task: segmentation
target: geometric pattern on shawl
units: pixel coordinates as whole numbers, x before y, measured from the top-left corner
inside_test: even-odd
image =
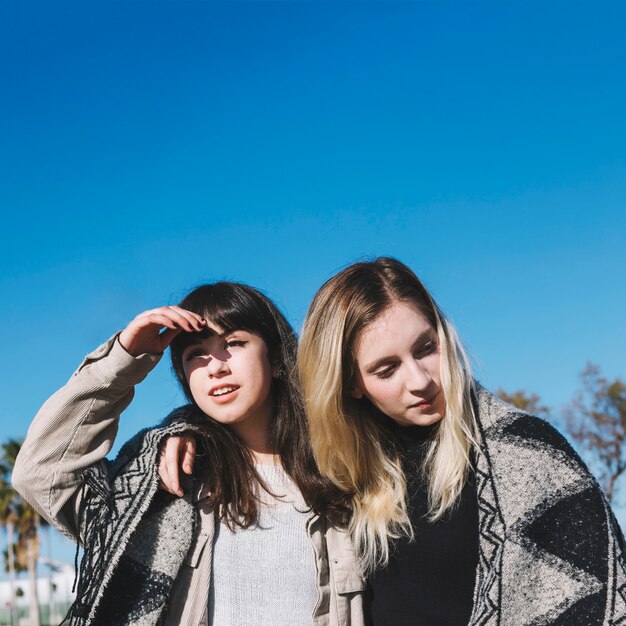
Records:
[[[501,401],[478,385],[475,409],[479,427],[481,449],[476,461],[480,546],[471,626],[540,626],[544,625],[585,626],[626,624],[626,580],[623,536],[597,483],[570,445],[551,425]]]
[[[131,626],[152,626],[157,623],[177,573],[191,544],[196,517],[189,493],[179,499],[160,490],[157,468],[161,442],[167,436],[195,429],[199,417],[189,405],[172,411],[161,427],[142,430],[124,445],[114,461],[103,460],[87,468],[83,473],[84,485],[81,498],[80,513],[81,543],[84,549],[77,580],[76,599],[67,616],[70,626]]]

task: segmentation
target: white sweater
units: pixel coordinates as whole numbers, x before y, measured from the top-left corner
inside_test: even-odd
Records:
[[[249,528],[231,530],[223,523],[217,523],[213,549],[213,574],[209,600],[209,624],[224,626],[288,626],[310,624],[317,600],[315,555],[305,527],[310,514],[299,490],[281,466],[257,464],[256,469],[271,492],[280,498],[274,498],[264,490],[260,490],[259,520]],[[281,554],[281,562],[277,563],[277,554]],[[250,611],[250,606],[257,607],[255,612]]]

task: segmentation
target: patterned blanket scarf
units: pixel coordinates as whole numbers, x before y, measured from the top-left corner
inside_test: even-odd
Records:
[[[78,575],[76,599],[66,618],[71,626],[151,626],[157,624],[176,576],[191,545],[197,515],[189,494],[179,498],[159,489],[158,458],[162,441],[168,436],[195,429],[195,424],[202,419],[190,405],[176,410],[168,416],[161,427],[142,431],[124,445],[114,462],[104,460],[85,470],[80,519],[81,541],[84,551]]]
[[[626,623],[626,574],[624,560],[625,549],[623,535],[598,485],[566,440],[549,424],[509,406],[479,386],[474,402],[481,434],[481,448],[477,455],[476,479],[479,510],[480,554],[470,626],[615,626]],[[157,463],[160,445],[165,436],[194,429],[199,416],[188,406],[173,412],[160,428],[143,431],[124,446],[115,462],[104,461],[86,470],[81,532],[84,554],[78,576],[77,598],[68,615],[71,626],[156,626],[178,571],[191,544],[196,516],[191,499],[172,496],[158,489]]]
[[[471,625],[531,626],[608,626],[626,623],[626,582],[623,535],[598,485],[578,456],[564,438],[550,425],[503,402],[478,386],[476,407],[482,438],[482,445],[477,464],[477,483],[479,510],[480,554]]]

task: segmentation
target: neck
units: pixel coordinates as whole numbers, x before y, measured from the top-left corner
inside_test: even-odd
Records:
[[[273,448],[269,440],[269,430],[273,416],[270,406],[265,410],[261,410],[257,415],[249,417],[244,422],[232,425],[232,427],[252,454],[256,462],[274,463],[274,458],[279,459],[279,456]]]
[[[434,437],[440,425],[439,421],[432,424],[422,426],[410,424],[411,425],[400,424],[393,422],[390,423],[390,430],[396,440],[406,445],[419,445],[431,441]]]
[[[252,451],[254,462],[258,464],[269,465],[281,465],[281,459],[278,454],[270,453],[265,453]]]

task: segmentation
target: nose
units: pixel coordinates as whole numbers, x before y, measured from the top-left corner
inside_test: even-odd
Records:
[[[218,377],[224,374],[229,373],[229,369],[227,361],[213,355],[207,367],[207,373],[210,378]]]
[[[432,377],[428,370],[423,366],[419,360],[413,359],[408,363],[408,373],[407,386],[410,392],[415,393],[420,393],[426,391],[430,386],[432,382]]]

